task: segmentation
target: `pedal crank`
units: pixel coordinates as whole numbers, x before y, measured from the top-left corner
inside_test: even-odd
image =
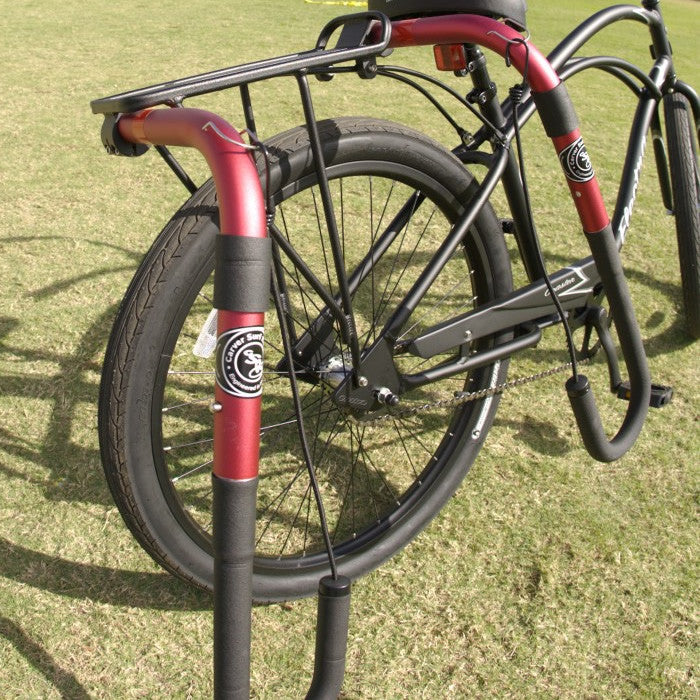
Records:
[[[585,328],[584,346],[580,353],[583,358],[589,359],[598,351],[598,344],[589,348],[593,328],[595,329],[602,348],[605,354],[610,378],[610,391],[619,399],[629,401],[631,388],[628,381],[623,381],[620,374],[616,351],[610,328],[610,323],[607,312],[603,307],[597,306],[589,308],[584,322]],[[660,408],[671,402],[673,395],[673,387],[659,384],[652,384],[649,405],[654,408]]]

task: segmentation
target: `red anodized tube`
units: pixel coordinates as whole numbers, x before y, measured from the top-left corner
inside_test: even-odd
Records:
[[[424,17],[393,22],[390,48],[440,44],[475,43],[508,58],[521,75],[527,74],[528,83],[534,93],[548,93],[562,82],[548,61],[532,43],[528,42],[526,47],[520,34],[509,26],[490,18],[472,15],[451,15],[447,16]],[[588,233],[595,233],[602,230],[610,223],[596,178],[592,175],[583,182],[573,178],[564,166],[570,190],[584,230]],[[581,137],[579,130],[575,129],[569,133],[552,139],[558,157],[570,146],[577,143]],[[579,151],[580,156],[587,159],[584,146]],[[586,161],[586,165],[590,170],[590,162]]]
[[[159,145],[187,146],[196,148],[204,155],[214,178],[219,202],[221,234],[262,238],[266,236],[265,209],[257,171],[249,152],[244,146],[240,134],[223,119],[207,111],[187,108],[145,110],[135,114],[121,115],[118,124],[120,133],[127,141]],[[227,479],[244,480],[257,476],[258,472],[261,397],[237,397],[223,390],[217,382],[215,390],[215,402],[222,408],[214,413],[214,474]],[[218,310],[218,335],[240,328],[262,327],[265,314]]]

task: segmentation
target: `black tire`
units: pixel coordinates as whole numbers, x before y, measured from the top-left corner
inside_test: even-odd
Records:
[[[695,132],[687,99],[679,93],[670,93],[663,97],[673,198],[673,212],[675,216],[686,327],[689,334],[696,339],[700,336],[700,228],[698,216],[698,165]]]
[[[108,346],[101,385],[99,427],[103,461],[108,483],[125,521],[143,547],[168,570],[199,587],[211,589],[213,568],[210,546],[210,415],[207,407],[212,395],[213,360],[194,356],[191,349],[211,309],[211,275],[218,214],[213,183],[202,186],[163,229],[138,270],[122,303]],[[406,544],[434,516],[459,485],[477,455],[497,409],[497,395],[450,409],[425,408],[412,416],[372,423],[353,422],[331,401],[315,367],[300,375],[305,418],[341,573],[354,578],[371,570]],[[396,210],[418,188],[427,197],[353,296],[360,335],[370,344],[376,332],[372,320],[385,321],[448,229],[475,182],[453,156],[420,134],[391,123],[350,117],[319,124],[348,266],[357,265]],[[257,547],[253,593],[260,602],[312,595],[327,565],[300,452],[287,379],[275,368],[281,355],[277,317],[267,314],[265,371],[271,372],[264,385]],[[489,206],[484,208],[466,239],[425,297],[432,306],[418,307],[407,323],[410,332],[511,291],[512,285],[509,259],[498,220]],[[306,128],[296,128],[269,141],[270,178],[277,203],[276,224],[325,283],[330,283],[316,219],[318,202]],[[508,362],[501,362],[404,394],[399,408],[422,406],[466,388],[473,392],[503,382]],[[298,337],[315,320],[322,305],[283,255],[288,301]],[[320,352],[336,357],[343,354],[336,328]],[[423,361],[419,357],[397,355],[395,363],[402,372]],[[371,211],[370,226],[364,229],[358,218]],[[301,228],[305,217],[312,218],[311,228]]]

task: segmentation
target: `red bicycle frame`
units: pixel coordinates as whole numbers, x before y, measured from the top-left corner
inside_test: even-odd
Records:
[[[258,174],[249,149],[238,132],[223,119],[207,111],[184,108],[163,110],[147,110],[131,115],[123,115],[118,122],[119,133],[127,141],[144,144],[189,146],[197,149],[204,155],[214,179],[219,200],[220,224],[221,235],[261,239],[266,237],[265,209]],[[214,419],[214,460],[213,471],[218,477],[236,480],[256,478],[258,471],[259,437],[261,396],[243,397],[234,395],[216,383]],[[257,311],[219,309],[217,331],[218,336],[241,329],[263,327],[264,313]],[[267,304],[267,294],[260,304]]]
[[[641,337],[633,310],[614,235],[598,184],[578,126],[578,122],[566,89],[553,67],[537,48],[526,40],[515,30],[490,18],[472,15],[457,15],[416,18],[394,22],[389,46],[394,48],[427,45],[477,44],[498,53],[517,69],[529,85],[547,135],[551,138],[566,177],[570,192],[608,298],[618,331],[622,351],[630,376],[631,391],[630,404],[621,428],[613,439],[607,439],[588,381],[582,374],[567,381],[567,391],[582,438],[589,453],[600,461],[613,461],[626,452],[637,438],[646,417],[651,389],[651,382]]]

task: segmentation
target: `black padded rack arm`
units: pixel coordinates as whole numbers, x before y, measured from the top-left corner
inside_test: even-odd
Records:
[[[271,59],[266,59],[183,78],[98,99],[91,102],[92,111],[96,114],[130,113],[159,105],[179,105],[184,99],[270,78],[328,66],[342,62],[364,59],[379,55],[387,48],[391,33],[391,24],[385,15],[377,12],[365,12],[338,17],[327,24],[322,31],[314,49]],[[342,28],[337,46],[331,50],[325,48],[332,34]]]

